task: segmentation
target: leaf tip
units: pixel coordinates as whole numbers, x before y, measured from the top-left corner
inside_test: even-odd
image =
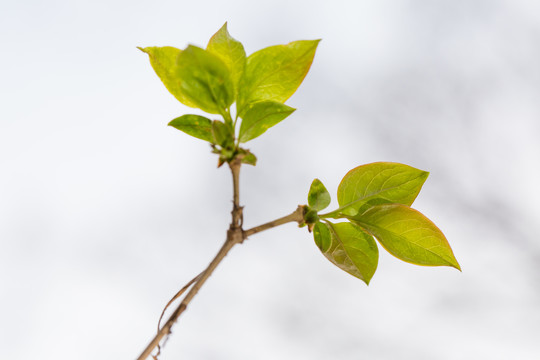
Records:
[[[315,48],[318,48],[319,43],[323,40],[321,39],[315,39],[311,41],[313,42],[311,43],[313,43]]]
[[[137,46],[136,48],[143,52],[143,53],[147,53],[146,48],[141,47]]]
[[[448,265],[450,267],[452,267],[456,269],[461,272],[463,272],[462,271],[461,267],[451,249],[450,250],[450,257],[451,258],[447,259]]]
[[[451,250],[450,245],[448,245],[448,249],[450,250],[450,254],[448,254],[449,256],[445,258],[445,260],[446,264],[441,264],[444,266],[446,266],[451,267],[456,269],[460,272],[462,272],[462,269],[455,256],[453,253],[452,248]]]

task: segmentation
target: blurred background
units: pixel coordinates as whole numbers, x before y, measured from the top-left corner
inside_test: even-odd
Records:
[[[379,267],[369,287],[328,262],[314,244],[310,233],[291,224],[257,235],[232,251],[203,288],[174,329],[160,359],[226,360],[263,359],[427,359],[538,359],[540,331],[540,209],[540,3],[526,0],[420,1],[153,1],[3,1],[0,7],[0,279],[0,357],[7,359],[135,359],[153,336],[160,311],[174,293],[208,264],[223,242],[230,217],[232,187],[228,168],[218,168],[207,144],[166,126],[169,120],[186,113],[200,113],[178,103],[166,90],[137,46],[205,46],[210,36],[228,20],[230,34],[244,43],[248,54],[264,47],[302,39],[322,39],[309,75],[288,104],[298,109],[295,114],[248,145],[260,160],[255,168],[244,166],[241,176],[241,202],[245,207],[245,228],[286,215],[305,202],[312,178],[319,177],[334,197],[340,180],[352,167],[375,161],[399,161],[432,173],[414,206],[435,222],[445,233],[464,271],[408,265],[381,251]]]

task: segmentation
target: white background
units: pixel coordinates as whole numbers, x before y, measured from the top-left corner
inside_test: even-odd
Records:
[[[307,231],[289,224],[254,237],[231,252],[176,325],[160,359],[224,360],[265,359],[368,359],[373,360],[538,359],[540,352],[540,242],[539,238],[540,124],[540,7],[536,1],[515,0],[499,1],[233,1],[7,1],[0,4],[0,359],[135,359],[154,334],[156,321],[163,306],[178,288],[205,267],[222,243],[230,217],[231,181],[227,168],[216,169],[216,159],[206,144],[165,125],[173,118],[191,111],[169,95],[137,46],[205,46],[210,36],[228,20],[230,33],[244,43],[248,54],[261,48],[300,39],[322,39],[309,75],[288,104],[299,109],[288,119],[249,144],[260,164],[242,169],[241,199],[247,228],[287,214],[304,202],[312,178],[320,177],[334,197],[341,177],[354,166],[375,161],[399,161],[432,172],[414,207],[426,214],[445,232],[463,269],[415,267],[382,252],[378,270],[369,287],[329,263],[319,252]]]

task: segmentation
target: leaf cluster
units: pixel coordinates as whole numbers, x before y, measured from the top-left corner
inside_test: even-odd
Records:
[[[410,207],[420,191],[429,173],[403,164],[387,162],[376,162],[354,168],[345,175],[338,188],[337,195],[339,208],[326,214],[318,214],[330,204],[330,195],[320,180],[314,179],[308,194],[308,207],[305,212],[304,220],[309,229],[313,231],[315,243],[327,259],[338,267],[368,284],[376,271],[379,253],[375,238],[389,253],[402,260],[413,264],[429,266],[450,266],[460,270],[459,265],[445,236],[437,226],[421,213]],[[344,219],[344,222],[331,222],[330,219]]]
[[[258,137],[293,113],[295,109],[284,104],[291,97],[303,81],[312,63],[319,40],[307,40],[295,41],[285,45],[270,46],[247,56],[242,43],[230,36],[226,23],[210,39],[205,49],[192,45],[183,50],[168,46],[138,48],[149,55],[152,67],[169,92],[185,105],[200,109],[209,114],[220,115],[220,119],[211,119],[205,116],[189,114],[178,117],[171,121],[169,125],[192,136],[210,143],[214,152],[219,155],[219,165],[239,157],[244,163],[255,165],[256,157],[249,150],[241,148],[240,145]]]
[[[183,115],[172,120],[169,125],[187,134],[210,143],[214,153],[219,155],[218,166],[237,159],[246,164],[255,165],[257,160],[254,154],[239,146],[258,137],[293,113],[295,109],[285,104],[301,84],[311,66],[319,40],[302,40],[283,45],[270,46],[247,56],[242,44],[230,36],[226,22],[210,39],[205,49],[192,45],[183,50],[168,46],[139,48],[149,55],[151,65],[169,92],[183,104],[220,117],[216,119],[194,114]],[[376,241],[391,254],[404,261],[419,265],[460,267],[443,233],[425,216],[411,207],[428,176],[427,172],[400,163],[378,162],[360,166],[348,172],[340,183],[337,193],[339,208],[329,213],[320,214],[331,202],[330,194],[320,180],[314,179],[308,194],[308,205],[304,206],[303,223],[313,235],[315,242],[325,257],[340,268],[368,284],[376,271],[379,253]]]

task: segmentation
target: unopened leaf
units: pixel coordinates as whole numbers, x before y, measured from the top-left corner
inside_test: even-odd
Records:
[[[314,57],[317,46],[320,40],[302,40],[283,45],[271,46],[258,51],[248,57],[246,67],[243,75],[240,81],[238,95],[238,111],[241,115],[245,106],[251,103],[266,100],[270,100],[283,103],[294,93],[302,82],[308,72]]]
[[[252,153],[248,151],[243,157],[242,156],[241,162],[249,165],[255,166],[257,161],[257,157]]]
[[[429,174],[428,172],[417,169],[407,165],[389,162],[377,162],[357,167],[348,172],[342,180],[338,188],[338,202],[340,206],[339,211],[345,215],[354,216],[361,210],[363,211],[371,206],[386,203],[395,203],[407,205],[411,205],[417,196]]]
[[[341,269],[362,280],[368,285],[376,270],[378,262],[378,249],[373,237],[365,232],[358,226],[349,222],[333,224],[319,222],[315,224],[313,233],[316,244],[327,259],[337,266]]]
[[[249,106],[243,115],[239,135],[240,142],[246,142],[255,138],[263,134],[266,130],[275,125],[287,117],[295,111],[295,109],[281,103],[272,101],[265,101],[263,102],[255,103]]]
[[[329,193],[323,184],[319,179],[314,179],[310,187],[308,195],[308,203],[311,208],[318,211],[325,209],[331,202],[331,198]]]
[[[329,226],[325,223],[319,221],[315,225],[313,231],[314,239],[316,244],[324,255],[332,245],[332,241]]]
[[[378,239],[382,246],[393,255],[404,261],[419,265],[434,266],[450,266],[460,270],[460,267],[445,236],[437,226],[421,213],[404,205],[398,204],[386,204],[374,206],[363,213],[350,218]]]
[[[171,121],[168,125],[173,127],[190,135],[203,140],[213,143],[212,126],[212,121],[203,116],[195,115],[183,115]]]
[[[180,86],[181,80],[176,73],[176,63],[178,55],[181,53],[181,50],[173,47],[166,46],[164,47],[147,47],[143,48],[139,47],[139,49],[149,55],[150,63],[154,70],[169,92],[177,98],[182,103],[191,107],[198,107],[183,94]]]
[[[213,143],[221,146],[225,147],[232,144],[233,140],[233,136],[231,128],[229,126],[218,120],[213,120],[211,130],[212,131]]]
[[[234,100],[234,88],[229,69],[225,63],[217,56],[205,50],[195,46],[190,45],[178,55],[177,61],[176,74],[181,81],[180,85],[183,95],[197,107],[208,113],[217,114],[223,114],[227,108],[231,105]]]
[[[229,68],[234,87],[236,90],[238,88],[238,84],[245,67],[246,61],[246,54],[242,43],[231,37],[227,29],[227,23],[225,23],[221,29],[212,36],[207,46],[207,50],[211,53],[218,56]]]

